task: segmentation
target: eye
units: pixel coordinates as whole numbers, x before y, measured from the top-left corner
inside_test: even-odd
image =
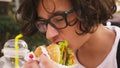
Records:
[[[65,20],[62,18],[60,19],[54,19],[55,22],[59,22]]]
[[[61,22],[65,19],[61,16],[56,16],[52,18],[51,21],[54,22]]]
[[[40,27],[46,24],[45,23],[44,21],[37,21],[36,24],[37,27]]]

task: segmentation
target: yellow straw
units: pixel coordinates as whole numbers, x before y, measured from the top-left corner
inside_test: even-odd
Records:
[[[18,52],[19,48],[18,43],[19,38],[24,37],[22,36],[24,35],[20,34],[16,36],[15,39],[15,68],[19,68],[19,57],[18,54],[19,56]]]

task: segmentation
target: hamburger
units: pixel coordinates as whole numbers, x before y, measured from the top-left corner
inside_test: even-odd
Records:
[[[75,61],[75,57],[72,51],[73,50],[71,50],[67,47],[68,45],[67,41],[62,41],[64,42],[59,42],[58,44],[54,43],[50,44],[47,46],[43,46],[46,50],[50,58],[51,59],[57,63],[68,66],[74,65]],[[45,51],[42,50],[40,46],[36,48],[34,52],[36,58],[37,56],[37,58]]]

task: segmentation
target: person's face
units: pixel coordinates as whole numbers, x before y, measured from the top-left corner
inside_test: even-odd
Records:
[[[82,45],[88,37],[86,36],[81,36],[77,35],[75,31],[77,30],[78,24],[76,24],[72,26],[67,26],[66,28],[62,29],[57,29],[52,26],[49,24],[47,24],[46,33],[46,38],[52,42],[55,43],[57,43],[61,41],[67,40],[69,44],[69,48],[72,48],[70,49],[75,50],[81,46],[79,45]],[[52,15],[57,12],[64,12],[69,10],[73,8],[72,7],[69,1],[71,0],[42,0],[45,1],[44,4],[44,5],[47,9],[47,11],[45,9],[41,3],[41,1],[38,7],[38,16],[46,20],[50,18],[51,18]],[[74,22],[76,19],[76,15],[74,11],[73,12],[67,15],[67,20],[69,24],[70,22],[70,24]],[[55,4],[55,10],[53,14],[51,14],[47,12],[48,11],[52,12],[54,10],[54,6]],[[67,22],[63,21],[62,20],[62,24],[58,25],[58,27],[64,24],[65,23]],[[53,6],[53,2],[51,1],[54,1],[54,5]]]

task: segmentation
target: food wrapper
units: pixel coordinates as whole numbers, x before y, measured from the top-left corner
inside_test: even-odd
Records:
[[[52,63],[58,67],[56,68],[74,68],[78,65],[75,63],[74,65],[70,66],[68,66],[57,63],[50,59],[50,56],[49,56],[47,51],[45,47],[41,46],[40,46],[42,50],[43,54],[45,54],[47,57],[51,62]],[[26,62],[27,61],[31,59],[35,60],[39,60],[39,58],[36,58],[34,53],[32,52],[28,53],[25,57]],[[44,68],[44,67],[41,63],[39,64],[40,68]]]

